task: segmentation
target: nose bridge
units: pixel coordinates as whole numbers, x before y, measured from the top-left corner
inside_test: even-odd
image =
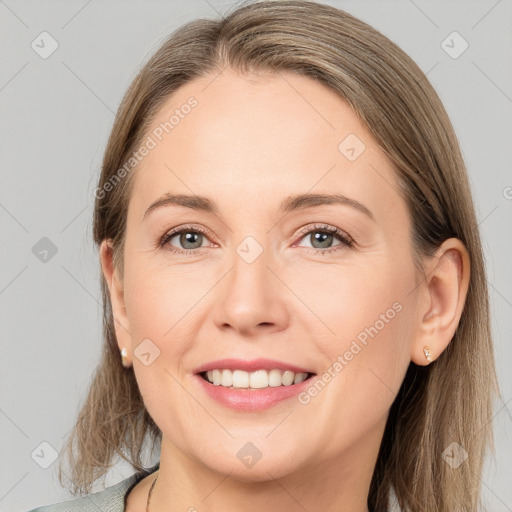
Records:
[[[237,330],[249,332],[263,324],[269,329],[282,329],[288,317],[282,294],[278,291],[279,283],[270,270],[273,251],[269,249],[267,237],[260,242],[263,235],[258,235],[259,240],[253,235],[248,235],[235,247],[230,262],[230,271],[226,277],[217,305],[216,319],[220,326],[228,324]]]
[[[232,260],[232,271],[229,279],[230,295],[234,295],[238,296],[238,300],[256,305],[258,301],[263,301],[268,294],[272,285],[270,278],[271,273],[267,267],[272,263],[269,260],[271,253],[268,249],[268,240],[262,240],[262,235],[258,235],[258,239],[253,235],[247,235],[235,248]]]

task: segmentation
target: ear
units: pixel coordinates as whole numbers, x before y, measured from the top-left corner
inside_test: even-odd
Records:
[[[429,346],[432,362],[444,351],[454,336],[457,327],[463,310],[469,285],[470,273],[470,262],[468,253],[464,245],[459,239],[451,238],[442,243],[432,260],[427,264],[425,271],[425,280],[422,284],[423,292],[419,305],[419,324],[417,328],[417,334],[412,345],[411,360],[418,365],[425,365],[429,364],[423,349]]]
[[[126,367],[131,366],[132,345],[128,318],[124,298],[124,289],[123,284],[118,275],[118,271],[114,268],[113,259],[113,248],[110,240],[106,239],[102,241],[99,252],[102,271],[107,284],[108,284],[113,314],[116,337],[120,351],[126,347],[127,356],[125,360]]]

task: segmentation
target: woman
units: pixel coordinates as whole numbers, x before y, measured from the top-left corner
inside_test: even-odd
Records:
[[[96,194],[94,230],[102,271],[105,342],[101,361],[67,447],[74,493],[86,491],[109,469],[113,456],[119,454],[139,470],[135,475],[99,493],[36,510],[188,511],[318,510],[378,512],[389,510],[394,499],[402,511],[477,511],[483,458],[492,443],[492,403],[497,394],[484,263],[468,178],[454,131],[438,96],[416,64],[381,33],[343,11],[319,3],[287,0],[246,4],[219,21],[197,20],[176,31],[149,60],[127,91],[111,133]],[[145,470],[141,456],[146,440],[160,449],[159,463]]]

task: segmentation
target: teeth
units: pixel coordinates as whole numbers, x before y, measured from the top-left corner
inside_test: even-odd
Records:
[[[293,384],[294,380],[294,372],[289,371],[285,371],[282,376],[282,384],[286,386]]]
[[[249,387],[254,388],[265,388],[269,386],[269,378],[267,370],[260,370],[251,373],[249,379]]]
[[[239,370],[234,370],[232,376],[232,386],[236,388],[245,388],[249,387],[249,375],[247,372]]]
[[[280,370],[276,370],[272,369],[268,374],[268,383],[270,387],[277,387],[282,385],[281,374]]]
[[[300,383],[306,379],[308,375],[307,373],[295,373],[289,370],[282,372],[276,369],[268,370],[258,370],[254,372],[247,372],[242,370],[216,369],[206,372],[206,379],[212,384],[230,388],[245,388],[258,389],[270,387],[287,386]]]
[[[231,387],[232,385],[232,374],[231,370],[223,370],[221,373],[221,382],[220,384],[225,387]]]

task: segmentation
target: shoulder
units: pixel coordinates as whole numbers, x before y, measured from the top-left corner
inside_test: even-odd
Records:
[[[125,498],[127,494],[141,479],[157,470],[160,463],[147,470],[136,473],[125,479],[115,485],[98,492],[86,495],[77,499],[73,499],[68,501],[36,508],[27,512],[97,512],[100,510],[103,512],[124,512],[125,508]]]

